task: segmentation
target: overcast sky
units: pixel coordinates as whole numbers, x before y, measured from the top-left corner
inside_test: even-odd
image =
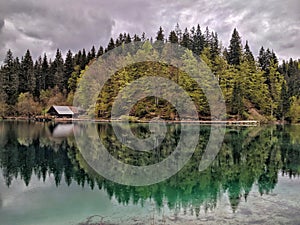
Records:
[[[219,0],[215,1],[209,0],[129,0],[43,0],[0,0],[0,61],[2,61],[6,51],[11,48],[15,56],[24,55],[26,49],[30,49],[34,57],[47,52],[51,57],[58,47],[64,52],[69,49],[76,51],[82,48],[90,49],[93,44],[97,49],[100,44],[106,46],[111,36],[116,37],[121,32],[128,32],[132,34],[145,32],[147,36],[154,36],[161,25],[166,33],[173,29],[178,21],[182,29],[200,24],[204,32],[206,26],[218,33],[223,45],[227,46],[233,29],[237,28],[242,38],[244,44],[247,39],[254,54],[257,55],[259,49],[262,45],[275,51],[280,59],[300,58],[300,0],[254,0],[250,1],[238,0]]]

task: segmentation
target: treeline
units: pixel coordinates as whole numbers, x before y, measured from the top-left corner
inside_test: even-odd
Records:
[[[228,47],[223,46],[216,32],[212,32],[207,27],[203,32],[199,25],[190,29],[181,30],[178,24],[168,35],[164,35],[164,30],[160,27],[154,40],[147,38],[144,33],[140,35],[121,34],[115,39],[111,38],[106,47],[100,46],[97,50],[94,46],[88,51],[83,49],[74,54],[69,50],[64,58],[59,48],[54,59],[48,59],[46,53],[34,62],[29,49],[21,59],[14,57],[12,51],[8,51],[0,71],[0,112],[2,116],[31,115],[41,114],[52,104],[72,104],[74,94],[79,79],[83,76],[90,62],[108,51],[125,44],[141,41],[153,43],[160,41],[177,44],[187,48],[206,62],[218,79],[226,101],[228,117],[239,119],[276,120],[285,120],[293,122],[300,120],[300,102],[299,98],[300,88],[300,69],[299,60],[291,59],[280,64],[274,51],[267,48],[261,47],[257,59],[253,54],[247,41],[243,44],[238,31],[234,29]],[[141,117],[146,115],[137,112]],[[102,109],[109,110],[109,106]],[[108,102],[104,104],[112,104]]]

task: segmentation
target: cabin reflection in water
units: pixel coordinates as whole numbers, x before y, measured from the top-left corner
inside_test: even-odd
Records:
[[[52,123],[49,127],[50,133],[51,131],[51,136],[55,138],[65,138],[70,136],[73,135],[74,124],[70,123],[64,124],[59,123],[59,124],[52,125]]]

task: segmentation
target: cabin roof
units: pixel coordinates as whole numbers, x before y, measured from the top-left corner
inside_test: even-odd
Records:
[[[58,114],[63,115],[74,115],[73,111],[71,110],[69,106],[57,106],[54,105],[47,111],[51,110],[52,107]]]

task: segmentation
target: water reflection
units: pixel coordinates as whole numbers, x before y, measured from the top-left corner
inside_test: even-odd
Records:
[[[185,209],[198,216],[201,208],[205,211],[212,210],[217,206],[219,197],[223,193],[227,192],[233,213],[237,209],[240,201],[247,198],[254,185],[257,184],[260,195],[269,194],[275,187],[278,181],[278,176],[286,175],[292,178],[300,175],[300,140],[299,136],[300,126],[284,126],[256,127],[246,128],[242,127],[228,128],[222,148],[217,157],[209,168],[202,172],[197,171],[201,156],[209,138],[210,128],[206,126],[200,128],[201,133],[197,149],[188,164],[174,176],[163,182],[149,186],[137,187],[120,185],[105,179],[94,172],[87,164],[78,150],[71,132],[73,125],[67,124],[58,125],[20,122],[0,122],[0,166],[7,186],[9,187],[14,179],[21,179],[28,185],[33,175],[37,176],[39,180],[45,181],[49,175],[53,175],[57,186],[64,182],[68,185],[74,182],[83,187],[104,189],[110,197],[114,197],[121,204],[127,204],[131,202],[142,205],[147,199],[153,199],[159,210],[166,201],[170,210]],[[143,165],[158,162],[171,154],[178,141],[180,126],[176,125],[168,125],[167,134],[160,147],[151,152],[143,152],[131,151],[123,147],[121,143],[116,139],[110,124],[98,124],[99,135],[113,156],[124,162],[136,165]],[[147,137],[150,132],[146,125],[140,125],[134,124],[132,127],[133,133],[141,137]],[[1,192],[0,194],[0,206],[1,204]]]

